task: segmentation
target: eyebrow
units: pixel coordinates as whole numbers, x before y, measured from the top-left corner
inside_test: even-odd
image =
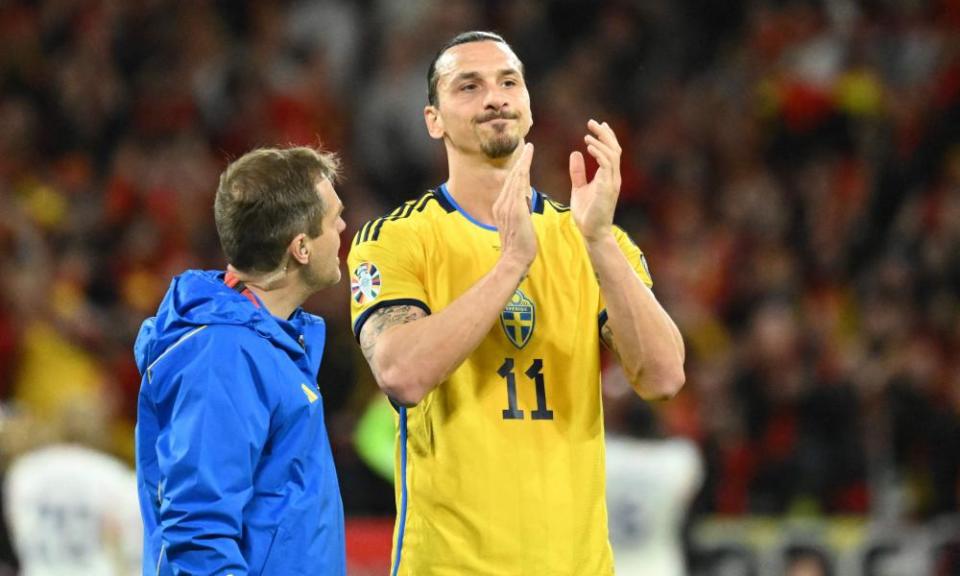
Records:
[[[467,80],[472,80],[479,79],[482,75],[478,72],[474,71],[460,72],[453,80],[453,82],[457,82]],[[497,71],[497,76],[500,77],[512,75],[520,76],[520,72],[515,68],[505,68]]]

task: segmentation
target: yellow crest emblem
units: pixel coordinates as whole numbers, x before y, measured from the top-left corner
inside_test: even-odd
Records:
[[[534,303],[521,290],[517,289],[501,313],[500,318],[501,325],[507,337],[518,349],[522,349],[529,341],[534,331],[536,316]]]

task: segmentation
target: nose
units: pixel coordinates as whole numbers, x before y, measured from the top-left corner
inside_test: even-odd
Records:
[[[492,110],[499,110],[508,106],[509,103],[505,92],[500,86],[493,84],[486,92],[483,103],[485,109]]]

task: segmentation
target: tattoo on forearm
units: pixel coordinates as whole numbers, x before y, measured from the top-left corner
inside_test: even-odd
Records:
[[[381,334],[389,327],[408,323],[423,317],[426,315],[425,311],[415,305],[399,305],[382,308],[373,313],[361,329],[360,338],[361,351],[372,367],[376,344]]]
[[[609,349],[615,353],[617,352],[615,344],[612,330],[608,322],[605,322],[601,330],[601,340]]]

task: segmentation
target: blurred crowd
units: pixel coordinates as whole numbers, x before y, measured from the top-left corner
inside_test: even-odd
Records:
[[[960,465],[960,0],[755,0],[483,1],[475,0],[346,1],[9,0],[0,3],[0,395],[7,412],[32,416],[34,441],[79,398],[96,398],[111,413],[109,450],[130,460],[139,379],[130,350],[141,320],[154,311],[172,276],[187,267],[223,268],[211,208],[218,174],[229,160],[258,145],[318,144],[341,153],[347,172],[339,187],[350,237],[364,222],[444,181],[443,146],[427,137],[422,118],[428,62],[442,42],[463,29],[493,29],[503,34],[523,59],[533,100],[534,186],[562,202],[568,198],[567,154],[580,147],[588,118],[610,121],[623,144],[623,185],[617,219],[647,254],[658,295],[687,338],[687,386],[675,400],[653,407],[667,432],[696,441],[706,462],[705,483],[694,509],[703,514],[865,514],[898,522],[957,512]],[[348,514],[391,513],[394,492],[359,460],[351,440],[356,423],[376,388],[352,338],[346,282],[308,301],[308,308],[326,317],[331,332],[320,379]]]

